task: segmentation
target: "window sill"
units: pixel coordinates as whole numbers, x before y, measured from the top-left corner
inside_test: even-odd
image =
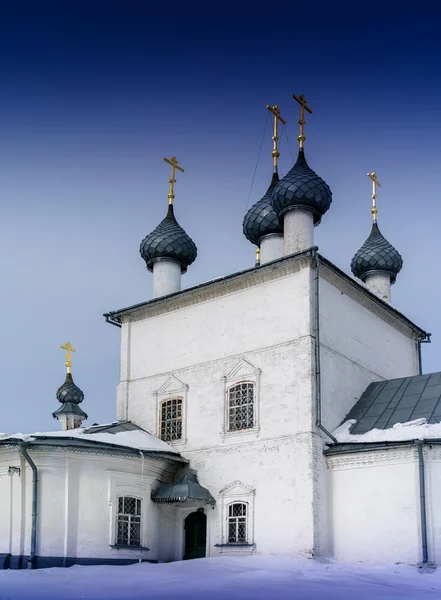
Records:
[[[245,436],[255,435],[256,437],[259,433],[261,427],[257,426],[256,427],[229,431],[221,432],[220,435],[223,440],[236,437]]]
[[[225,543],[223,544],[217,544],[213,545],[216,547],[223,548],[251,548],[256,546],[255,542],[251,544],[249,543]]]
[[[164,442],[171,446],[183,446],[187,443],[187,439],[180,439],[178,440],[172,440]]]
[[[150,549],[146,547],[138,546],[127,545],[111,544],[110,546],[112,549],[123,550],[147,551],[150,551]]]

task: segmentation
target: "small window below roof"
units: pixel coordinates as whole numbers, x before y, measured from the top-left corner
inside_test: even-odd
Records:
[[[142,499],[130,496],[118,496],[118,508],[116,526],[115,544],[123,546],[141,546],[141,519]]]

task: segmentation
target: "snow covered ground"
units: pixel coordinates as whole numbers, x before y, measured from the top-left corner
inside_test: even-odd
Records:
[[[441,571],[419,572],[416,568],[400,565],[388,567],[338,563],[334,561],[298,559],[283,557],[254,556],[250,557],[229,557],[211,558],[165,564],[138,564],[130,566],[75,567],[25,571],[0,571],[0,600],[62,600],[84,599],[89,600],[139,600],[143,599],[210,600],[265,600],[416,600],[428,598],[441,598]]]

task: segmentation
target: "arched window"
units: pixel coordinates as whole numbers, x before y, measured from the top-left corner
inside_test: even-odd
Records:
[[[116,545],[131,546],[141,546],[141,499],[129,496],[118,496],[118,507],[116,529]]]
[[[228,506],[228,522],[227,526],[228,536],[228,543],[240,543],[247,544],[247,532],[248,528],[247,526],[248,512],[246,503],[233,503]]]
[[[254,427],[254,406],[255,384],[252,382],[240,382],[228,389],[228,427],[229,431],[235,431]]]
[[[182,437],[182,397],[172,398],[163,401],[160,405],[160,436],[161,440],[166,441],[180,440]]]

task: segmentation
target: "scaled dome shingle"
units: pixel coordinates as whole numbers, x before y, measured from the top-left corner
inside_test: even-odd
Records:
[[[57,399],[62,403],[67,403],[80,404],[84,399],[84,394],[82,390],[74,383],[71,373],[67,373],[65,382],[58,388],[56,395]]]
[[[314,225],[319,224],[322,217],[329,208],[332,201],[332,193],[328,185],[308,166],[303,149],[300,149],[296,163],[292,168],[280,181],[275,187],[271,197],[271,204],[280,221],[287,211],[297,208],[307,209],[313,213],[314,221]]]
[[[273,234],[279,234],[283,233],[283,227],[272,207],[271,202],[271,196],[275,186],[279,181],[278,173],[274,173],[269,187],[263,198],[253,205],[246,214],[243,221],[243,232],[246,238],[252,243],[259,246],[261,238],[266,235]]]
[[[403,266],[403,261],[401,256],[397,250],[384,238],[379,229],[377,223],[373,223],[372,229],[370,235],[362,246],[356,253],[351,262],[351,269],[353,274],[360,279],[364,281],[367,275],[371,273],[380,271],[389,273],[391,277],[391,283],[394,283],[397,275]]]
[[[170,203],[166,216],[160,224],[149,234],[142,241],[140,247],[140,253],[146,264],[148,269],[152,272],[154,260],[158,258],[171,258],[180,263],[182,273],[186,272],[188,266],[196,260],[197,252],[197,247],[191,239],[177,222],[174,214],[173,207]]]

